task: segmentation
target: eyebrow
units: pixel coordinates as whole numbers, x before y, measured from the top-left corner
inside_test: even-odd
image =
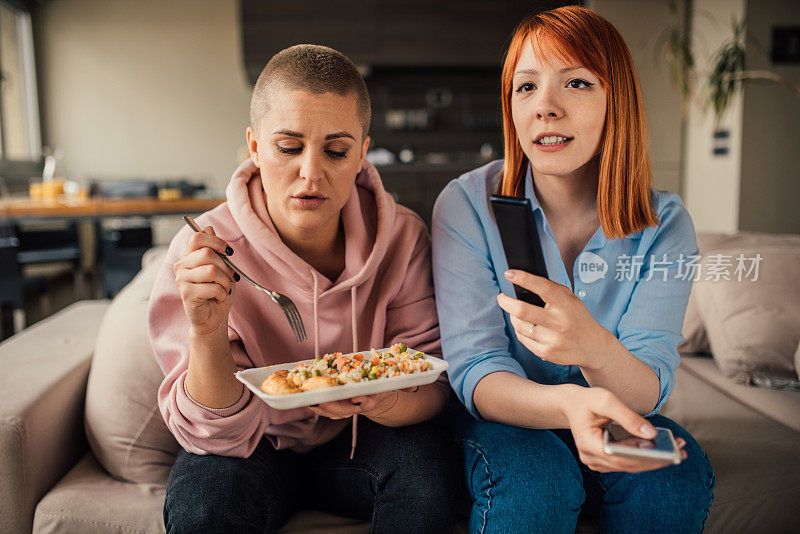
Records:
[[[352,135],[345,131],[341,131],[326,135],[325,140],[330,140],[345,137],[355,140],[355,139]],[[293,137],[302,138],[305,136],[303,134],[298,132],[284,129],[273,132],[274,135],[285,135]]]
[[[534,75],[539,73],[534,69],[522,69],[514,73],[514,76],[521,74]],[[560,70],[559,73],[563,73],[584,68],[583,66],[577,65],[579,66],[568,67]]]

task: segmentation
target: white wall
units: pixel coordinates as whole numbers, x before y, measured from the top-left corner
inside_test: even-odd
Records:
[[[658,37],[666,28],[669,22],[669,0],[591,0],[587,6],[612,22],[624,38],[634,60],[644,100],[650,135],[649,147],[656,188],[681,194],[680,162],[681,158],[681,93],[672,82],[663,54],[656,50]]]
[[[743,103],[740,92],[730,103],[722,126],[730,132],[728,144],[729,154],[721,156],[713,154],[714,141],[713,111],[704,109],[694,101],[690,110],[687,132],[686,171],[684,186],[686,204],[698,232],[708,231],[732,233],[739,229],[739,210],[742,152],[742,117]],[[692,43],[697,69],[702,72],[710,71],[711,57],[716,50],[732,37],[731,19],[735,17],[739,21],[745,16],[745,0],[693,0]]]
[[[800,234],[800,143],[800,96],[783,86],[772,83],[754,81],[745,83],[744,90],[742,165],[739,225],[740,230]],[[747,50],[746,65],[748,70],[766,70],[800,82],[800,64],[772,64],[769,55],[772,26],[800,26],[800,3],[796,0],[748,0],[747,25],[752,37],[767,50],[754,46]]]
[[[244,131],[248,124],[250,88],[243,69],[238,6],[237,0],[50,0],[37,7],[36,32],[45,145],[65,148],[62,173],[72,179],[84,180],[90,177],[117,178],[147,178],[186,177],[207,182],[210,188],[221,192],[239,160],[236,152],[245,147]]]

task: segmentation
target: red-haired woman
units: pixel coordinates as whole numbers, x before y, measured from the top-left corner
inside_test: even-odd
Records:
[[[696,532],[703,528],[713,496],[714,474],[699,444],[680,426],[657,413],[672,390],[692,274],[686,272],[697,249],[693,223],[678,196],[653,189],[644,110],[633,62],[621,35],[608,21],[591,11],[572,5],[536,15],[520,24],[509,47],[501,76],[506,158],[470,172],[449,184],[437,201],[433,221],[434,278],[444,357],[450,362],[449,377],[456,394],[469,412],[459,409],[449,423],[462,448],[467,486],[473,500],[470,532],[573,532],[580,510],[597,513],[606,532]],[[493,192],[529,199],[549,278],[509,269],[489,200]],[[603,426],[614,419],[633,435],[647,439],[655,436],[654,426],[670,428],[681,450],[682,463],[674,465],[604,454],[602,442]],[[512,283],[536,292],[547,304],[542,308],[516,300]]]

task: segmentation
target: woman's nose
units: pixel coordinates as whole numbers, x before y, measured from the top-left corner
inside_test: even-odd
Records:
[[[536,117],[539,119],[553,119],[563,117],[563,109],[557,100],[557,98],[553,91],[549,89],[544,89],[539,94],[539,99],[535,108]]]
[[[310,153],[311,151],[307,150],[302,160],[300,170],[300,177],[311,182],[319,181],[324,179],[324,170],[320,156]]]

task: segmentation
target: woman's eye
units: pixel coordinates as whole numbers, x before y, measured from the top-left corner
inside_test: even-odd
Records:
[[[572,84],[583,84],[586,88],[595,84],[588,82],[578,79],[573,79],[568,82],[568,87],[578,89],[585,88],[583,87],[577,87]]]
[[[280,153],[285,154],[299,154],[302,150],[302,148],[298,147],[293,148],[289,148],[278,146],[277,147]]]
[[[524,93],[533,90],[534,86],[533,84],[529,82],[525,82],[518,87],[516,91],[518,93]]]
[[[343,151],[325,150],[329,157],[333,159],[341,159],[346,157],[347,155],[347,150]]]

